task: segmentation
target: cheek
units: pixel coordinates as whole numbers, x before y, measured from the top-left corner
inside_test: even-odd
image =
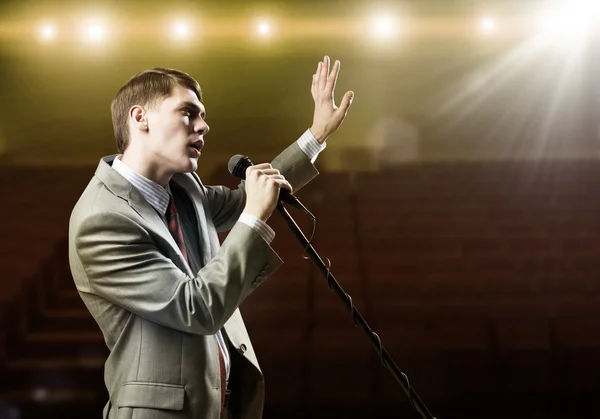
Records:
[[[184,127],[180,124],[159,124],[154,127],[154,135],[157,144],[164,148],[179,148],[182,142],[182,138],[186,136]]]
[[[162,130],[163,135],[167,140],[172,139],[180,139],[187,136],[187,126],[179,121],[179,123],[170,124],[163,126],[163,132]],[[182,141],[174,141],[179,143]]]

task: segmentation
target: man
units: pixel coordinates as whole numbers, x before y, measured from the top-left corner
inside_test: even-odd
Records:
[[[338,109],[332,99],[340,65],[337,60],[331,70],[327,55],[319,64],[311,86],[315,107],[312,127],[269,164],[258,164],[247,169],[246,178],[236,190],[203,185],[195,172],[208,128],[200,87],[190,75],[171,69],[152,69],[134,76],[116,95],[111,108],[119,154],[102,158],[94,176],[72,211],[69,229],[69,255],[72,274],[80,295],[101,329],[110,352],[105,367],[105,382],[110,398],[104,410],[103,418],[261,418],[263,409],[264,391],[263,378],[238,307],[257,286],[283,263],[269,245],[275,234],[266,223],[278,201],[280,187],[296,191],[318,174],[313,164],[317,155],[325,146],[325,141],[342,123],[352,102],[353,92],[346,92]],[[220,247],[217,232],[229,230],[229,234]]]

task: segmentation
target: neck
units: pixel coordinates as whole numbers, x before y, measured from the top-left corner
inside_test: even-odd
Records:
[[[130,146],[125,151],[121,157],[121,161],[135,172],[151,180],[164,187],[166,187],[173,175],[174,174],[168,171],[159,163],[154,162],[143,153],[137,152]]]

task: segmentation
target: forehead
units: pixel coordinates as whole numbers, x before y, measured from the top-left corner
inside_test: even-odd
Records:
[[[183,87],[177,84],[172,90],[171,95],[165,99],[164,103],[173,106],[178,106],[186,104],[192,104],[196,106],[202,110],[204,110],[204,106],[196,95],[193,90]]]

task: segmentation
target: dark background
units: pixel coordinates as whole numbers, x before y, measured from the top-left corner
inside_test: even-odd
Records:
[[[154,66],[174,67],[189,72],[202,84],[210,129],[198,172],[206,183],[236,184],[225,169],[230,155],[244,153],[256,162],[269,160],[310,126],[312,119],[311,76],[323,54],[342,61],[335,98],[352,89],[356,96],[350,114],[316,162],[322,174],[297,195],[318,216],[314,247],[332,262],[332,272],[436,418],[591,418],[600,385],[600,226],[597,35],[577,39],[564,30],[551,38],[540,37],[532,28],[536,13],[550,9],[549,2],[438,1],[380,3],[297,1],[274,3],[236,2],[100,2],[88,5],[65,2],[0,2],[0,202],[0,407],[0,417],[99,417],[106,399],[102,368],[107,352],[97,327],[79,299],[70,276],[66,252],[67,218],[102,156],[115,153],[109,105],[118,88],[135,73]],[[270,222],[277,232],[273,246],[287,263],[243,303],[242,311],[266,379],[267,403],[264,418],[313,417],[377,417],[419,417],[398,385],[318,272],[302,256],[302,249],[275,213]],[[396,17],[405,25],[396,38],[384,41],[371,38],[367,22],[378,9]],[[110,24],[108,40],[96,45],[83,42],[77,30],[85,18],[100,15]],[[197,37],[173,43],[163,30],[175,16],[196,22]],[[60,31],[54,43],[39,43],[35,33],[42,19],[54,19]],[[276,25],[273,37],[259,40],[251,31],[255,17],[270,16]],[[477,21],[485,13],[497,18],[498,31],[485,37],[477,31]],[[309,235],[312,227],[296,212],[292,213]]]

